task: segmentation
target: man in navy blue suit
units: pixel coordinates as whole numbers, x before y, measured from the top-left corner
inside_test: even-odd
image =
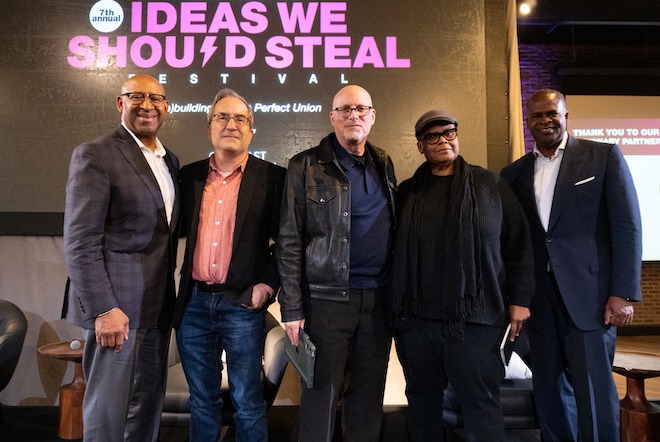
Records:
[[[527,126],[536,142],[533,151],[502,170],[502,176],[510,184],[526,213],[530,225],[535,259],[536,291],[531,304],[531,318],[527,323],[530,333],[531,357],[536,405],[543,441],[619,441],[619,409],[617,393],[611,371],[615,348],[616,326],[631,324],[634,311],[632,303],[641,300],[640,282],[641,270],[641,225],[638,201],[630,172],[618,146],[575,139],[566,132],[568,113],[564,96],[556,90],[543,89],[532,95],[527,105]]]

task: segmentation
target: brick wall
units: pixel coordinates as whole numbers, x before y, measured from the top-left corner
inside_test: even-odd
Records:
[[[562,67],[585,66],[591,68],[615,68],[656,67],[660,66],[660,48],[649,46],[632,47],[628,46],[580,45],[520,44],[519,50],[523,104],[537,90],[545,87],[557,89],[565,93],[580,94],[579,90],[567,90],[570,79],[559,74]],[[635,306],[634,326],[660,326],[660,262],[645,262],[642,267],[642,285],[643,301]],[[613,91],[610,85],[604,86],[602,94],[606,95],[629,94],[626,90]],[[525,143],[528,149],[533,145],[533,140],[525,129],[526,139]],[[607,80],[595,77],[592,81],[597,82]],[[625,85],[622,80],[622,89]],[[660,81],[657,77],[656,82]]]
[[[660,325],[660,262],[645,262],[642,267],[642,286],[643,300],[640,304],[636,305],[634,323],[636,325]]]

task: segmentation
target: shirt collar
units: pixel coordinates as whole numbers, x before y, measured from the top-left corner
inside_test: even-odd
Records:
[[[121,124],[128,132],[136,142],[141,149],[145,149],[151,152],[151,151],[137,136],[122,122]],[[167,154],[164,147],[158,138],[156,138],[156,148],[153,152],[155,156],[159,157],[163,157]]]
[[[561,142],[550,159],[556,158],[558,154],[558,153],[562,154],[564,153],[559,151],[564,151],[567,143],[568,137],[568,133],[565,131]],[[536,143],[534,143],[533,154],[534,154],[536,158],[542,157],[544,156],[540,151],[538,148]]]
[[[249,157],[249,154],[245,156],[244,160],[228,175],[220,170],[216,164],[215,159],[215,154],[212,154],[210,158],[209,165],[209,171],[214,171],[220,174],[228,176],[238,172],[239,173],[244,173]]]
[[[336,138],[335,139],[333,146],[334,151],[337,158],[338,163],[346,170],[350,169],[356,165],[356,163],[362,163],[356,159],[345,149],[341,146]],[[365,147],[364,164],[365,167],[369,167],[373,162],[369,149]]]

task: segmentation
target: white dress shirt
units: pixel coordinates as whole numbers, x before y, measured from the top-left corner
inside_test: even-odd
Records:
[[[149,165],[154,175],[159,186],[165,207],[168,223],[171,223],[171,219],[175,195],[175,187],[168,167],[164,159],[166,151],[159,139],[156,139],[156,149],[153,151],[147,147],[122,122],[122,125],[136,141]]]
[[[534,187],[536,203],[539,216],[544,229],[548,230],[549,221],[553,200],[556,183],[568,137],[568,135],[565,131],[563,139],[553,155],[549,158],[544,156],[539,150],[535,144],[533,152],[535,156]]]

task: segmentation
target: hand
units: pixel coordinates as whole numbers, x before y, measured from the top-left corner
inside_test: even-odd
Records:
[[[519,336],[525,322],[530,316],[530,312],[529,308],[515,305],[510,305],[509,309],[511,324],[511,328],[509,336],[509,340],[513,342],[517,336]]]
[[[285,327],[286,332],[292,344],[295,346],[299,345],[299,333],[300,329],[304,327],[305,319],[287,322],[283,323]]]
[[[253,286],[252,290],[251,301],[251,305],[241,304],[245,307],[251,310],[259,310],[266,302],[269,298],[271,293],[275,292],[271,287],[264,283],[258,283]]]
[[[96,317],[95,322],[95,326],[96,342],[101,346],[108,349],[113,349],[118,353],[121,349],[124,341],[128,340],[129,334],[129,319],[120,308],[117,307],[106,314]]]
[[[615,296],[610,296],[606,305],[604,319],[606,325],[622,326],[632,323],[634,313],[634,309],[631,302],[623,298]]]

